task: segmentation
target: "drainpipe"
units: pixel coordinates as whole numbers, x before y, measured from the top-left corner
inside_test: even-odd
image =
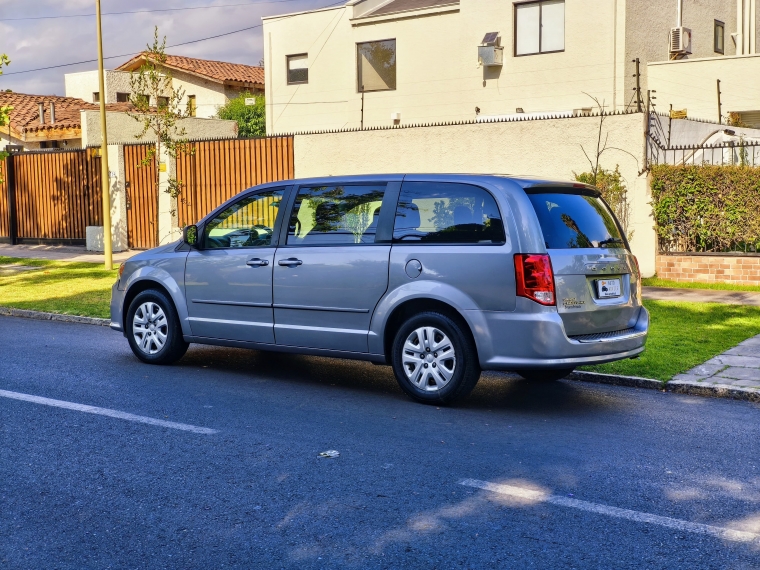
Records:
[[[55,124],[55,106],[54,102],[51,101],[50,106],[50,124],[53,125]]]
[[[677,22],[676,26],[678,27],[682,27],[683,23],[682,13],[683,9],[683,0],[677,0]]]
[[[45,119],[44,114],[45,112],[44,107],[44,103],[40,102],[39,105],[39,115],[40,125],[44,125],[45,123]]]

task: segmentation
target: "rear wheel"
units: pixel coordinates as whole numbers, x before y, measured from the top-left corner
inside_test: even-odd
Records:
[[[132,301],[128,310],[126,322],[127,336],[130,346],[137,357],[144,362],[152,364],[172,364],[181,358],[186,352],[189,345],[184,341],[178,316],[175,307],[165,294],[160,291],[151,289],[139,293]]]
[[[515,372],[527,380],[541,382],[550,382],[559,380],[565,378],[574,371],[574,368],[562,368],[564,369],[534,370],[519,370]]]
[[[432,312],[424,312],[409,318],[396,333],[392,349],[392,366],[399,385],[411,397],[420,402],[435,404],[451,404],[465,399],[475,387],[481,372],[474,343],[471,339],[454,320],[443,314]]]

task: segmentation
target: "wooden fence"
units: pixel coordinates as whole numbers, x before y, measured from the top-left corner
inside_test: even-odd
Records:
[[[102,225],[101,167],[99,158],[86,149],[60,152],[27,152],[10,155],[7,161],[3,223],[2,229],[9,229],[10,221],[7,184],[11,184],[15,203],[15,239],[20,242],[50,241],[79,244],[84,244],[86,237],[86,227]]]
[[[9,238],[9,232],[8,193],[7,177],[8,171],[8,160],[0,161],[0,188],[0,238]]]
[[[148,249],[157,246],[157,191],[155,173],[155,159],[148,165],[142,165],[153,145],[124,145],[125,182],[126,198],[128,247],[132,249]]]
[[[177,158],[177,177],[182,183],[177,209],[179,226],[183,227],[196,222],[216,207],[238,193],[257,184],[294,178],[293,137],[272,137],[255,139],[240,139],[194,142],[190,144],[191,154],[180,153]]]

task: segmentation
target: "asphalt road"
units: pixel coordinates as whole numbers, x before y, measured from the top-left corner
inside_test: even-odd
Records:
[[[463,407],[439,408],[413,403],[397,388],[390,369],[357,362],[193,346],[178,366],[153,368],[136,361],[122,336],[103,327],[0,317],[0,568],[199,568],[760,568],[760,407],[754,404],[563,381],[547,386],[488,373]],[[216,430],[200,433],[16,399],[11,394],[36,396]],[[501,484],[519,493],[506,494],[461,485],[464,479]],[[740,541],[708,530],[714,527],[748,531]],[[320,451],[339,450],[338,459],[318,458]]]

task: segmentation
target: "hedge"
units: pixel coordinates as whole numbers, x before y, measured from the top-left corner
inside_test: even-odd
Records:
[[[652,205],[661,252],[719,252],[732,251],[757,252],[760,248],[760,168],[736,166],[690,165],[683,166],[657,165],[651,168]]]

